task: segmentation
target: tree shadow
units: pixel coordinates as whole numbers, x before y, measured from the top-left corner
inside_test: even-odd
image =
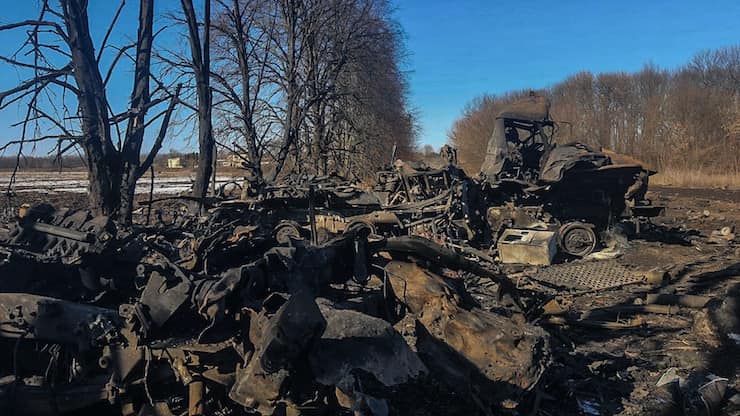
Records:
[[[660,224],[649,223],[648,226],[630,239],[641,240],[648,242],[655,242],[672,245],[688,246],[692,246],[693,244],[692,240],[702,235],[698,230],[664,225]]]
[[[740,360],[728,358],[740,356],[740,345],[728,335],[740,333],[740,284],[728,278],[740,275],[740,263],[734,262],[719,270],[700,273],[681,283],[681,294],[715,296],[703,310],[684,308],[677,313],[687,321],[687,325],[678,327],[646,327],[633,329],[611,330],[586,329],[573,326],[545,326],[553,338],[553,351],[556,361],[545,376],[543,384],[545,392],[556,399],[543,402],[543,414],[587,414],[592,411],[601,415],[614,415],[626,411],[625,399],[629,402],[636,388],[647,392],[635,392],[644,396],[644,402],[631,404],[638,405],[642,413],[665,415],[692,415],[707,414],[697,388],[707,381],[706,376],[712,374],[734,380],[740,370]],[[645,380],[645,374],[663,373],[671,366],[678,366],[687,375],[687,387],[672,386],[656,387],[657,376]],[[719,332],[718,343],[710,347],[695,329],[697,314],[706,313],[710,323]],[[626,299],[611,306],[631,306],[637,297],[636,290]],[[677,341],[687,342],[686,351],[674,351]],[[664,293],[668,287],[650,288],[649,293]],[[715,414],[721,406],[728,406],[720,401],[713,405]]]

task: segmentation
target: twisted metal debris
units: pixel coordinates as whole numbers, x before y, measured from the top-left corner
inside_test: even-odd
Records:
[[[429,240],[383,238],[357,226],[319,243],[301,237],[302,228],[285,233],[285,221],[267,221],[281,205],[273,199],[257,205],[221,204],[202,216],[183,215],[171,222],[149,227],[124,228],[104,217],[93,218],[85,211],[69,212],[44,205],[26,208],[3,244],[0,277],[0,409],[3,414],[63,414],[95,409],[121,415],[146,414],[299,414],[356,412],[360,414],[398,414],[403,388],[424,385],[429,376],[449,382],[449,389],[483,413],[517,406],[536,385],[548,363],[548,338],[542,329],[526,322],[521,314],[503,279],[492,273],[481,272],[489,279],[499,279],[506,316],[479,308],[449,268],[477,271],[480,266]]]

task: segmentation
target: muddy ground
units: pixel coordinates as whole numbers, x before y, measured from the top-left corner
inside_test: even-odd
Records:
[[[555,317],[542,315],[532,317],[552,334],[552,363],[536,395],[532,414],[547,415],[576,414],[606,415],[684,414],[681,409],[688,409],[688,414],[706,415],[711,414],[740,415],[740,244],[713,236],[713,232],[729,226],[740,232],[740,191],[666,188],[655,187],[648,195],[655,204],[667,206],[666,212],[638,237],[630,240],[617,262],[664,278],[661,282],[636,284],[585,294],[560,293],[555,296],[564,313]],[[573,317],[583,318],[582,313],[596,308],[641,305],[648,294],[700,295],[710,297],[709,303],[703,307],[671,306],[666,313],[627,313],[610,317],[609,321],[625,327],[620,329],[601,329],[584,326],[588,319],[574,323]],[[85,196],[78,193],[37,193],[29,192],[13,198],[0,197],[0,215],[8,221],[20,204],[46,202],[54,205],[78,208],[85,206]],[[715,377],[727,378],[727,390],[722,399],[722,410],[706,409],[713,404],[702,401],[697,389]],[[426,413],[450,414],[456,406],[434,405],[435,397],[425,395],[409,399]],[[540,297],[549,301],[553,295]]]

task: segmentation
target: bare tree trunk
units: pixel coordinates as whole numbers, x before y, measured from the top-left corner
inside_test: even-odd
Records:
[[[87,7],[87,0],[61,0],[65,25],[67,29],[75,80],[79,91],[78,104],[82,130],[84,138],[80,142],[85,152],[89,169],[89,197],[91,208],[96,214],[115,215],[120,203],[120,194],[119,189],[122,175],[121,158],[111,139],[105,87],[98,67],[88,24]]]
[[[325,129],[326,125],[325,116],[325,110],[323,101],[317,100],[312,109],[314,121],[313,126],[312,150],[314,167],[316,174],[321,175],[326,175],[328,171],[329,153],[327,139]]]
[[[140,168],[140,156],[144,135],[145,116],[150,102],[150,93],[149,89],[151,56],[153,40],[153,0],[140,0],[139,26],[137,44],[133,91],[131,99],[131,108],[134,114],[129,120],[124,143],[121,152],[122,164],[121,198],[119,213],[119,219],[127,222],[131,222],[136,184],[141,175]]]
[[[150,89],[154,0],[139,0],[138,36],[136,44],[121,48],[110,65],[105,81],[101,75],[100,63],[108,38],[119,16],[124,4],[122,0],[96,55],[89,25],[88,0],[59,0],[59,10],[52,10],[48,1],[42,2],[41,16],[47,18],[0,26],[0,31],[29,26],[34,28],[30,33],[30,41],[23,44],[20,49],[29,48],[35,62],[31,64],[7,58],[3,59],[18,67],[35,69],[34,78],[0,94],[0,106],[4,97],[15,95],[14,101],[25,97],[30,91],[34,93],[28,107],[62,131],[63,135],[48,135],[74,141],[62,151],[60,146],[59,155],[78,144],[84,151],[88,170],[90,207],[95,214],[112,216],[125,223],[130,223],[136,182],[152,163],[162,143],[176,102],[174,98],[165,112],[160,132],[144,162],[140,161],[147,112],[152,106],[164,101],[164,96],[152,103]],[[133,89],[131,95],[131,107],[123,114],[113,115],[106,93],[106,84],[116,65],[127,50],[135,45],[136,51]],[[77,117],[69,119],[79,123],[80,136],[70,133],[76,129],[65,127],[66,122],[54,118],[38,107],[37,94],[49,86],[62,88],[61,95],[54,91],[45,93],[51,106],[64,107],[66,96],[74,97],[77,105]],[[123,143],[114,144],[110,126],[128,122]],[[60,69],[45,66],[57,60],[58,55],[69,56],[70,62]],[[54,58],[48,60],[43,54],[43,49],[53,51]],[[38,41],[39,32],[51,37],[51,40]],[[73,86],[66,77],[71,74],[75,80]],[[155,91],[167,95],[167,90],[163,87]]]
[[[297,20],[299,5],[295,0],[282,0],[281,4],[285,28],[287,45],[285,60],[285,79],[284,86],[286,99],[285,118],[283,121],[283,140],[277,158],[275,168],[271,176],[270,180],[275,181],[282,170],[290,150],[294,145],[297,138],[298,129],[300,126],[299,113],[299,86],[297,80],[297,47],[296,43],[298,35]]]
[[[239,0],[234,0],[233,4],[234,10],[235,39],[238,44],[234,45],[237,51],[237,56],[239,67],[241,86],[241,101],[240,110],[242,114],[242,119],[246,135],[247,147],[251,180],[256,184],[261,184],[263,181],[263,173],[261,167],[261,156],[257,145],[258,141],[257,132],[254,125],[254,112],[256,104],[256,92],[255,95],[255,100],[251,100],[251,89],[250,67],[248,53],[246,49],[247,39],[248,34],[244,31],[242,10],[239,4]],[[254,88],[258,92],[262,82],[262,76],[258,76]],[[262,62],[262,70],[267,64],[266,62]]]
[[[210,85],[210,0],[205,0],[205,4],[203,42],[201,43],[196,15],[193,6],[192,0],[181,0],[183,11],[189,28],[189,40],[192,57],[192,66],[195,74],[197,95],[199,147],[198,164],[193,191],[193,196],[202,200],[207,194],[210,180],[213,170],[215,147],[212,124],[212,93]]]
[[[320,108],[319,123],[317,127],[318,133],[317,133],[320,143],[321,155],[321,174],[326,176],[329,172],[330,148],[329,137],[326,122],[326,112],[325,105],[321,102]]]

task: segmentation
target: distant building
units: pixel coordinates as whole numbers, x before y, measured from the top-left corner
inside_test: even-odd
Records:
[[[236,154],[233,153],[226,156],[226,158],[220,161],[222,166],[224,167],[239,168],[243,167],[245,160],[248,160],[248,157],[246,153]]]
[[[182,165],[182,160],[179,156],[175,158],[168,158],[167,161],[167,167],[170,169],[180,169],[184,168],[183,163]]]

